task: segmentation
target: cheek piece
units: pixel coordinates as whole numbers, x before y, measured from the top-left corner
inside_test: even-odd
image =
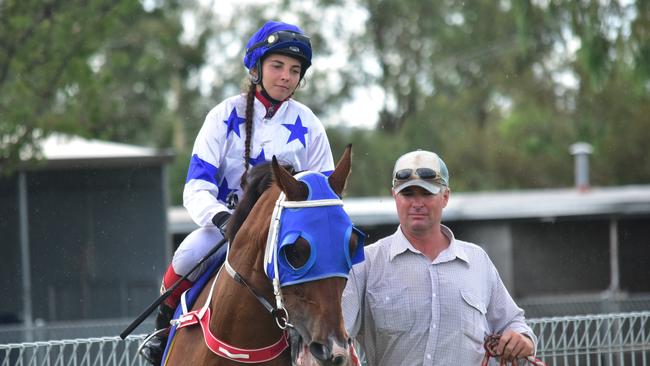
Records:
[[[309,187],[309,197],[304,201],[284,201],[282,195],[276,208],[280,217],[278,230],[270,230],[266,256],[266,275],[271,279],[278,276],[280,286],[284,286],[333,277],[347,278],[352,265],[362,262],[364,258],[364,250],[365,234],[353,226],[349,217],[342,207],[343,203],[330,187],[325,176],[321,173],[308,172],[299,174],[297,178]],[[293,245],[299,236],[307,240],[310,246],[310,256],[305,264],[299,268],[295,268],[288,262],[283,254],[282,249],[288,245]],[[357,236],[357,246],[354,253],[350,253],[350,239],[353,234]],[[272,239],[273,231],[277,232],[277,240]],[[269,243],[275,240],[275,244]]]

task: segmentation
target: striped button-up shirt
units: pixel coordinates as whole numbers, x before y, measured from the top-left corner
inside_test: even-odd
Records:
[[[516,305],[504,285],[495,267],[484,250],[477,245],[455,239],[451,230],[442,225],[442,231],[450,239],[450,244],[433,262],[410,244],[399,227],[395,233],[365,248],[365,261],[353,267],[343,297],[343,310],[346,327],[351,336],[356,337],[363,347],[369,365],[378,366],[413,365],[448,365],[479,366],[484,356],[483,342],[486,336],[509,328],[528,335],[536,345],[536,337],[525,321],[523,310]]]

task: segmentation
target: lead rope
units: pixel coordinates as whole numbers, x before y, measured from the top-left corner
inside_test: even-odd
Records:
[[[482,361],[481,366],[488,366],[490,357],[499,358],[501,355],[497,353],[497,347],[500,339],[500,335],[489,335],[485,340],[484,347],[486,352]],[[529,364],[536,366],[547,366],[544,362],[537,358],[533,356],[529,356],[524,358]],[[502,366],[507,366],[507,361],[501,359],[499,365]],[[518,364],[514,360],[511,362],[511,366],[515,366]]]

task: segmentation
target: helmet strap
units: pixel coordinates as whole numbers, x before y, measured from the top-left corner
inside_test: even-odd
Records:
[[[254,67],[257,73],[249,72],[251,82],[256,85],[260,84],[261,86],[262,82],[262,69],[260,60],[258,59]],[[262,87],[263,89],[263,84]]]
[[[261,87],[261,92],[262,96],[270,102],[273,107],[274,107],[279,104],[283,102],[282,101],[272,98],[265,89],[263,83],[260,83]]]

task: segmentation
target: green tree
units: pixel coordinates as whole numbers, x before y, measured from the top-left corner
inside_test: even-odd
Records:
[[[537,2],[527,1],[423,2],[407,0],[361,0],[357,3],[366,10],[365,31],[356,44],[365,44],[364,55],[380,64],[380,74],[356,78],[380,85],[387,96],[375,131],[367,131],[363,140],[384,143],[382,136],[387,132],[392,133],[396,146],[389,159],[379,151],[376,156],[389,166],[400,151],[418,148],[429,148],[439,152],[448,162],[454,174],[453,185],[458,190],[510,189],[567,186],[572,185],[572,158],[567,151],[571,143],[582,140],[594,144],[593,184],[600,185],[642,183],[650,180],[650,167],[643,141],[648,135],[647,109],[650,83],[648,77],[650,12],[648,2]],[[364,73],[361,59],[347,62],[348,69]],[[377,191],[367,187],[352,194],[372,194]],[[324,6],[344,5],[338,2],[321,1]],[[364,155],[359,158],[373,160],[374,156]],[[373,167],[375,162],[363,161]]]
[[[31,1],[4,0],[0,4],[0,78],[0,169],[10,171],[16,166],[22,153],[33,151],[33,157],[38,157],[38,141],[53,131],[58,131],[111,140],[152,145],[169,146],[174,129],[186,119],[193,119],[197,97],[196,86],[190,86],[187,80],[203,62],[204,37],[200,37],[192,44],[181,44],[180,4],[172,1],[158,3],[156,8],[145,10],[139,2],[129,0],[115,1],[111,0]]]

